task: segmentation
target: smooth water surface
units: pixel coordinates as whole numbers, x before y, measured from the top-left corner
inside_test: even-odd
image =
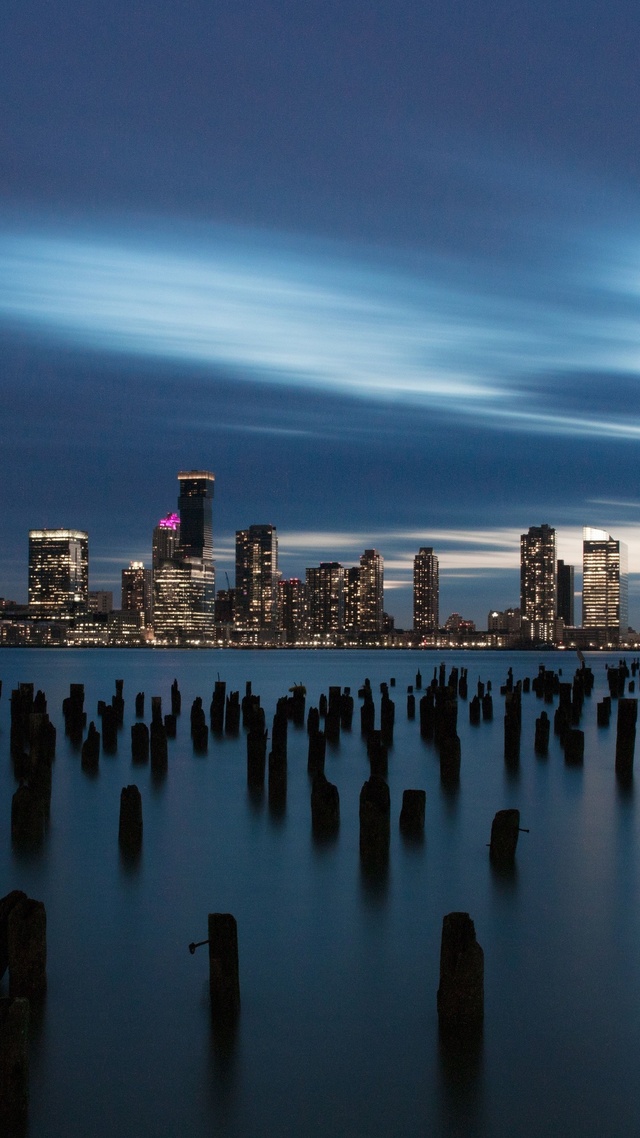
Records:
[[[501,685],[511,664],[516,679],[535,675],[540,661],[572,678],[577,662],[568,654],[240,651],[6,650],[0,652],[0,739],[4,760],[0,766],[0,895],[16,887],[47,904],[49,993],[33,1021],[29,1138],[216,1136],[321,1136],[532,1135],[626,1136],[637,1132],[640,1104],[637,1058],[640,1042],[638,818],[634,788],[619,788],[614,772],[615,728],[597,729],[595,705],[606,689],[605,656],[590,657],[597,685],[584,710],[585,760],[583,768],[568,768],[553,732],[548,759],[533,755],[534,721],[544,705],[532,694],[523,696],[522,754],[517,772],[504,768]],[[358,844],[358,793],[369,772],[356,701],[353,730],[327,753],[326,774],[340,792],[341,824],[337,840],[320,845],[312,839],[306,731],[289,725],[287,804],[280,817],[246,791],[246,737],[210,739],[208,756],[194,755],[188,726],[191,701],[200,694],[207,710],[217,675],[242,694],[250,678],[271,723],[277,699],[296,681],[307,684],[307,709],[332,683],[357,689],[368,675],[379,707],[379,683],[395,676],[396,731],[389,762],[392,832],[388,873],[374,879],[361,873]],[[11,848],[10,807],[15,784],[9,752],[9,692],[22,680],[44,689],[58,734],[49,831],[42,850],[26,855]],[[482,1048],[462,1059],[439,1048],[436,1006],[442,916],[455,909],[470,911],[485,955],[485,1022]],[[406,689],[419,665],[427,682],[439,663],[468,667],[470,695],[478,678],[493,681],[495,721],[470,727],[466,702],[458,701],[462,764],[458,793],[441,789],[437,754],[406,716]],[[211,1033],[206,947],[190,956],[188,942],[206,938],[209,911],[232,911],[238,920],[242,1008],[236,1039],[221,1041]],[[124,679],[125,721],[116,756],[101,756],[98,776],[88,777],[65,736],[61,705],[71,682],[85,682],[88,718],[96,718],[97,699],[111,700],[116,677]],[[130,736],[135,692],[158,695],[167,709],[174,675],[182,691],[183,709],[165,780],[153,782],[149,766],[132,766]],[[491,869],[487,846],[493,814],[508,805],[520,808],[522,827],[514,873],[504,876]],[[120,790],[133,781],[141,788],[144,819],[143,854],[136,864],[122,861],[117,842]],[[408,845],[397,831],[402,789],[421,786],[427,793],[425,843]]]

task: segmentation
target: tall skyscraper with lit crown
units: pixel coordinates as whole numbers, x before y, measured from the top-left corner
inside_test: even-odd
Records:
[[[586,526],[583,530],[583,570],[582,627],[603,629],[614,638],[627,633],[628,627],[628,553],[626,544],[611,537],[606,531]]]

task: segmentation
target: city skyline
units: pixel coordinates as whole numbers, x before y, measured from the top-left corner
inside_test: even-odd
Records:
[[[250,7],[164,1],[152,15],[115,0],[105,20],[96,8],[67,0],[48,7],[26,0],[5,20],[0,77],[5,136],[0,187],[0,395],[4,430],[2,591],[24,599],[25,529],[70,525],[91,533],[93,585],[116,589],[121,566],[147,557],[147,526],[174,502],[172,471],[190,466],[217,471],[216,564],[232,573],[235,529],[261,519],[278,527],[285,575],[303,575],[307,559],[355,561],[371,546],[384,555],[388,607],[405,626],[411,617],[411,560],[422,545],[438,550],[442,609],[482,621],[490,609],[518,603],[518,535],[531,524],[549,523],[559,534],[558,556],[578,571],[581,527],[603,528],[630,546],[630,624],[640,625],[640,502],[632,479],[640,431],[638,404],[638,202],[636,9],[621,0],[606,12],[560,2],[515,10],[502,2],[456,9],[347,0],[322,6],[258,0]]]
[[[330,562],[320,556],[320,568],[335,566],[340,573],[340,617],[333,622],[337,626],[371,632],[383,629],[383,614],[388,614],[398,628],[431,630],[444,627],[450,615],[475,624],[478,629],[490,628],[498,610],[521,609],[535,639],[554,639],[552,622],[569,600],[560,601],[559,574],[566,574],[566,581],[582,580],[584,567],[594,562],[586,552],[596,539],[605,540],[607,576],[614,585],[598,586],[599,557],[587,584],[590,613],[582,606],[582,589],[574,589],[573,605],[575,626],[598,627],[597,603],[616,616],[606,622],[609,627],[635,627],[629,619],[628,594],[628,548],[620,538],[590,526],[582,528],[579,555],[574,546],[575,565],[557,557],[557,532],[545,522],[518,536],[519,596],[490,606],[482,613],[461,612],[445,593],[444,608],[441,602],[439,549],[421,547],[410,556],[411,581],[404,587],[410,589],[411,616],[402,623],[392,605],[400,591],[396,581],[385,595],[385,558],[377,548],[355,553],[351,566],[347,558]],[[131,607],[125,600],[125,580],[130,573],[147,575],[148,588],[156,573],[167,576],[167,605],[172,608],[171,594],[176,590],[176,574],[190,577],[181,586],[185,594],[195,587],[191,577],[202,577],[204,544],[208,570],[207,601],[197,604],[213,615],[212,588],[217,592],[231,586],[229,572],[216,563],[215,528],[211,508],[215,475],[205,471],[178,472],[180,492],[178,503],[187,520],[187,544],[181,544],[181,513],[170,512],[153,527],[149,555],[120,566],[112,580],[110,594],[117,593],[116,581],[122,590],[122,609]],[[302,573],[288,572],[280,566],[278,527],[270,524],[254,524],[235,533],[233,576],[237,627],[281,628],[277,599],[279,582],[308,582],[318,568],[305,559]],[[84,561],[85,589],[96,598],[106,587],[89,574],[88,535],[65,529],[29,530],[29,598],[34,594],[32,563],[38,539],[43,547],[81,535],[85,543]],[[418,564],[427,566],[427,576],[418,576]],[[617,584],[617,573],[623,572],[624,592]],[[435,599],[434,615],[428,595],[433,587]],[[309,554],[315,547],[305,541],[302,548]],[[488,587],[495,590],[496,582],[489,576]],[[345,535],[333,535],[332,539],[344,542]],[[176,614],[171,614],[168,628],[173,626]]]

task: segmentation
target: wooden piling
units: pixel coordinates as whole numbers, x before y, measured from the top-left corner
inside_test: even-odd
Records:
[[[237,922],[231,913],[209,913],[208,918],[210,998],[212,1016],[216,1020],[225,1021],[234,1020],[240,1010],[240,994]]]

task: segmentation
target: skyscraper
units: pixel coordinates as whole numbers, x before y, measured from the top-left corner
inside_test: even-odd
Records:
[[[421,547],[418,553],[414,558],[413,579],[413,620],[414,630],[421,634],[436,632],[439,626],[439,562],[432,547]]]
[[[523,621],[523,635],[527,638],[535,641],[552,642],[555,635],[556,597],[556,530],[544,524],[538,527],[530,527],[527,533],[521,535],[521,610]]]
[[[212,506],[214,475],[207,471],[183,471],[178,474],[180,492],[178,502],[181,516],[171,515],[162,519],[154,531],[153,570],[153,621],[156,638],[165,643],[204,643],[215,636],[215,579],[213,559]]]
[[[131,561],[128,568],[123,569],[121,575],[121,611],[141,613],[147,626],[151,621],[152,605],[151,600],[152,588],[151,571],[145,568],[142,562]]]
[[[582,627],[606,629],[610,636],[626,635],[628,628],[628,553],[626,544],[615,540],[604,530],[585,527],[583,531],[583,570]]]
[[[358,624],[360,632],[371,633],[379,633],[383,630],[384,610],[384,565],[382,556],[374,549],[367,549],[360,558],[360,565],[358,599]]]
[[[304,635],[306,627],[306,590],[304,582],[297,578],[278,580],[278,628],[288,642],[293,642]]]
[[[352,566],[344,570],[344,626],[345,632],[355,635],[359,629],[359,604],[360,582],[360,566]]]
[[[340,563],[330,562],[306,569],[306,583],[309,629],[312,634],[333,636],[344,630],[344,568]]]
[[[278,578],[278,548],[276,527],[269,525],[253,525],[236,533],[236,602],[235,619],[237,627],[247,630],[277,630]]]
[[[88,601],[88,534],[84,531],[59,529],[55,530],[29,530],[29,568],[28,587],[29,607],[36,614],[56,616],[87,610]]]
[[[178,500],[180,519],[180,544],[184,558],[198,560],[213,567],[212,502],[214,491],[215,475],[207,471],[184,471],[178,473],[180,492]]]
[[[574,566],[565,564],[560,558],[557,562],[557,616],[562,619],[565,625],[573,627],[575,623],[574,616]]]

